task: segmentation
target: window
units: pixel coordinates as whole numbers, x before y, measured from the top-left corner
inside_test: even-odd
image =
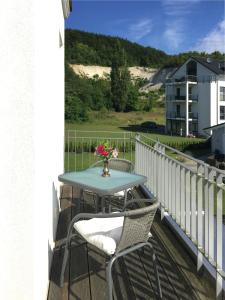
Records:
[[[225,87],[220,87],[220,101],[225,101]]]
[[[192,86],[188,86],[188,93],[189,99],[192,99]]]
[[[220,120],[225,120],[225,106],[220,106]]]
[[[176,105],[176,111],[177,117],[180,117],[180,105]]]
[[[186,68],[186,74],[188,75],[197,76],[197,63],[195,61],[191,60],[187,63]]]

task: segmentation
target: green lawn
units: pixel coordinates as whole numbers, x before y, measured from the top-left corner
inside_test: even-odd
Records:
[[[90,119],[88,122],[80,123],[65,123],[65,129],[87,130],[91,130],[91,127],[94,126],[94,130],[122,131],[125,130],[120,127],[126,127],[142,123],[148,121],[152,121],[162,125],[165,124],[165,113],[162,108],[158,108],[157,111],[147,112],[129,112],[125,113],[115,112],[92,112],[88,114]]]
[[[96,131],[106,131],[121,132],[120,138],[124,132],[133,132],[133,136],[137,132],[141,132],[150,138],[155,139],[159,139],[160,142],[167,144],[174,147],[179,144],[184,143],[195,143],[203,140],[204,139],[192,138],[188,138],[177,136],[173,136],[161,134],[157,134],[147,129],[140,126],[141,123],[148,121],[155,122],[160,125],[163,125],[165,118],[163,109],[158,109],[158,112],[132,112],[124,113],[106,112],[108,113],[100,112],[92,112],[90,121],[82,123],[65,123],[65,131],[70,130],[87,131],[90,133],[77,133],[77,136],[86,136],[95,137],[99,136],[104,137],[113,137],[119,135],[105,132],[100,133]]]
[[[72,153],[65,153],[64,161],[65,163],[65,170],[66,172],[71,171],[77,170],[77,171],[88,168],[91,165],[95,162],[101,159],[98,158],[100,157],[96,157],[93,152],[85,152],[81,153],[76,153],[78,154]],[[134,157],[135,153],[133,152],[125,152],[127,153],[122,153],[120,156],[120,158],[124,158],[134,162]]]

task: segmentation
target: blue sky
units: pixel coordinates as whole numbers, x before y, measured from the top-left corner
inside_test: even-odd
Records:
[[[225,30],[224,1],[218,0],[169,0],[121,1],[117,0],[111,1],[104,0],[100,1],[73,0],[73,10],[70,16],[66,21],[66,28],[71,28],[125,38],[143,45],[158,48],[170,54],[174,54],[192,50],[205,51],[210,53],[217,50],[225,53]]]

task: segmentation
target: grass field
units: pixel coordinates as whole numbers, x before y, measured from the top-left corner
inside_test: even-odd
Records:
[[[90,119],[90,121],[82,123],[65,123],[65,130],[72,130],[89,131],[88,135],[91,136],[96,137],[97,135],[96,131],[105,131],[122,132],[131,132],[135,133],[140,131],[148,137],[154,139],[159,139],[160,142],[167,144],[173,141],[173,146],[180,143],[186,142],[195,143],[203,140],[204,139],[192,138],[188,138],[177,136],[172,136],[163,134],[159,134],[155,133],[151,130],[141,127],[141,123],[149,121],[162,125],[165,123],[164,110],[159,108],[157,112],[134,112],[122,113],[110,112],[106,113],[100,112],[92,112]],[[98,135],[105,137],[106,133],[102,133]],[[76,133],[81,136],[85,135],[85,133]]]
[[[83,123],[66,123],[65,129],[90,130],[90,126],[94,126],[96,130],[107,130],[112,131],[116,129],[123,131],[121,127],[125,126],[129,126],[139,124],[143,122],[149,121],[153,121],[164,126],[165,122],[165,114],[164,109],[158,107],[157,112],[153,110],[152,112],[129,112],[125,113],[111,112],[91,112],[89,115],[90,121]]]

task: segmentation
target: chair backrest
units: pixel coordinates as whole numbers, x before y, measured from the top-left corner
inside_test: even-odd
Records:
[[[159,205],[159,204],[160,203],[156,202],[154,204],[140,208],[132,210],[126,211],[124,215],[124,220],[122,234],[119,242],[117,246],[116,251],[117,253],[127,248],[135,245],[142,242],[147,242],[148,238],[149,238],[149,234],[154,218],[156,212]]]
[[[121,171],[132,173],[134,170],[134,166],[132,162],[128,160],[125,159],[113,158],[109,160],[109,168]]]
[[[132,173],[134,170],[134,166],[132,162],[128,160],[124,159],[115,158],[111,158],[110,160],[109,158],[109,169],[112,169],[127,172]],[[98,161],[90,166],[90,168],[97,167],[103,167],[103,160],[99,161]]]

